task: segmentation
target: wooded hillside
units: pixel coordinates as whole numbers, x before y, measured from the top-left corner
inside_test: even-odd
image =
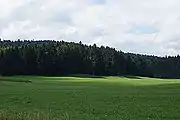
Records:
[[[58,75],[81,74],[104,75],[133,75],[153,77],[174,78],[180,78],[180,56],[168,57],[160,57],[144,55],[137,54],[125,53],[121,51],[118,51],[113,48],[101,46],[102,47],[98,47],[94,44],[93,46],[88,46],[81,43],[77,43],[60,41],[23,41],[17,40],[19,41],[0,41],[0,75],[38,75],[53,76]]]

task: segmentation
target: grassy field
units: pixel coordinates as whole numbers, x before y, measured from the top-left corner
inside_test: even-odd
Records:
[[[65,77],[57,77],[23,76],[16,76],[14,77],[0,77],[0,120],[5,120],[5,118],[8,117],[6,120],[16,120],[14,119],[23,120],[74,120],[180,120],[180,80],[172,79],[160,79],[137,77],[95,77],[87,76]]]

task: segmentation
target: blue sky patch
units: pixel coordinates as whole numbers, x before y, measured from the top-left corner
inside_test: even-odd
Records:
[[[106,0],[87,0],[92,4],[106,4]]]
[[[153,34],[159,32],[159,30],[153,26],[149,25],[141,24],[137,25],[132,26],[132,27],[128,32],[128,33],[137,34]]]

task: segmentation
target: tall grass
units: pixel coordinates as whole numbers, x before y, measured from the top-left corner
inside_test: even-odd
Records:
[[[70,120],[70,117],[68,113],[66,111],[64,114],[63,113],[61,118],[57,118],[53,116],[52,116],[50,112],[42,112],[38,111],[28,112],[30,111],[26,112],[20,112],[13,110],[7,109],[9,110],[0,110],[0,120]]]
[[[0,110],[0,120],[57,120],[51,116],[50,115],[49,113],[39,112],[19,112],[12,110]]]

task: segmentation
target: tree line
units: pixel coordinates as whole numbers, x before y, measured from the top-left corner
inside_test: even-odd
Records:
[[[26,40],[10,41],[11,40],[1,41],[0,39],[0,75],[35,75],[52,76],[56,76],[76,74],[87,74],[103,76],[108,76],[110,75],[115,76],[132,75],[152,77],[173,78],[180,78],[180,56],[168,57],[161,57],[145,55],[135,54],[129,53],[125,53],[121,51],[118,51],[113,48],[101,46],[102,47],[97,47],[96,44],[88,46],[89,45],[82,44],[82,42],[76,43],[72,42],[56,41],[49,41],[51,40],[43,41],[30,41]]]

